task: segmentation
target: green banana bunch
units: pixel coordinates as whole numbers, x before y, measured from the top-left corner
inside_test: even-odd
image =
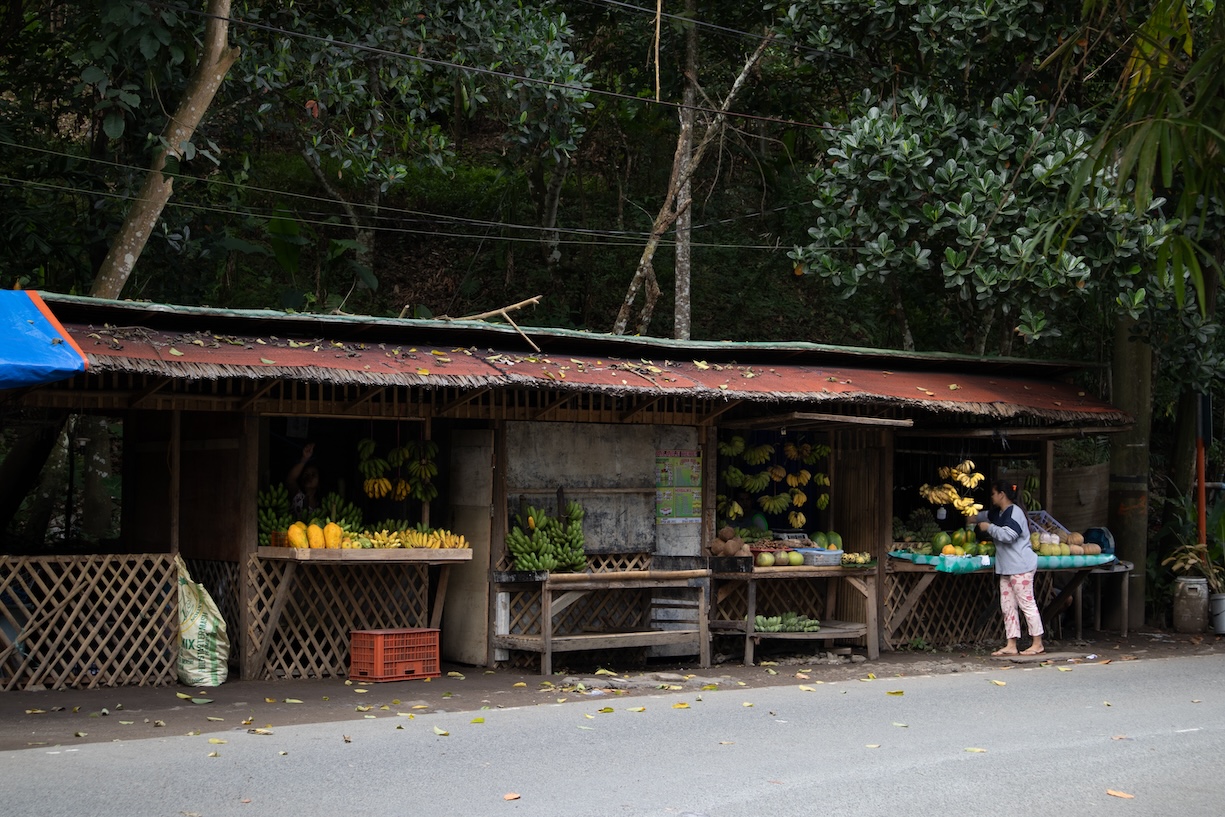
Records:
[[[376,443],[374,439],[370,438],[362,439],[358,444],[358,453],[361,460],[371,459],[376,449]]]

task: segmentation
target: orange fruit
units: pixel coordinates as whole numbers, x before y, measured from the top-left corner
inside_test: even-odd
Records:
[[[947,544],[942,548],[941,553],[943,555],[956,555],[956,550],[955,546],[951,544]]]

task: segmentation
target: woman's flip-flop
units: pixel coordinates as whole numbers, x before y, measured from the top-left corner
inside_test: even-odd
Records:
[[[1041,655],[1045,653],[1045,648],[1040,648],[1036,650],[1029,648],[1024,650],[1019,653],[1020,655],[1031,656]]]
[[[992,653],[992,656],[997,657],[1001,657],[1014,656],[1018,654],[1017,651],[1013,650],[1000,649]]]

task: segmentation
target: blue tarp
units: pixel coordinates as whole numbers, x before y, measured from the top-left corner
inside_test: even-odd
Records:
[[[70,378],[86,369],[88,360],[64,330],[37,293],[26,291],[0,290],[0,390],[37,385]]]

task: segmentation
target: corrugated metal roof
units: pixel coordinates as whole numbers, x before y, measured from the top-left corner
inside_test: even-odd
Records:
[[[723,362],[680,354],[718,349],[678,345],[668,349],[669,357],[639,357],[541,353],[479,347],[360,341],[332,336],[258,336],[210,331],[175,331],[145,327],[68,323],[64,326],[88,357],[92,372],[120,371],[189,379],[249,378],[412,386],[426,388],[526,387],[632,394],[682,394],[705,400],[789,401],[826,406],[869,403],[1002,417],[1033,417],[1052,422],[1090,422],[1109,426],[1129,422],[1127,415],[1070,384],[1032,376],[1009,376],[1005,368],[982,373],[967,370],[967,360],[926,360],[927,368],[916,368],[917,360],[906,358],[907,368],[846,364],[846,356],[834,356],[838,365],[823,365],[815,353],[780,355],[773,348],[736,348],[749,362]],[[411,333],[422,337],[442,333],[413,323]],[[211,315],[216,329],[229,328],[224,315]],[[507,343],[508,337],[499,331],[483,338]],[[886,357],[871,361],[880,364],[900,362]],[[777,363],[772,358],[792,359],[796,362]]]

